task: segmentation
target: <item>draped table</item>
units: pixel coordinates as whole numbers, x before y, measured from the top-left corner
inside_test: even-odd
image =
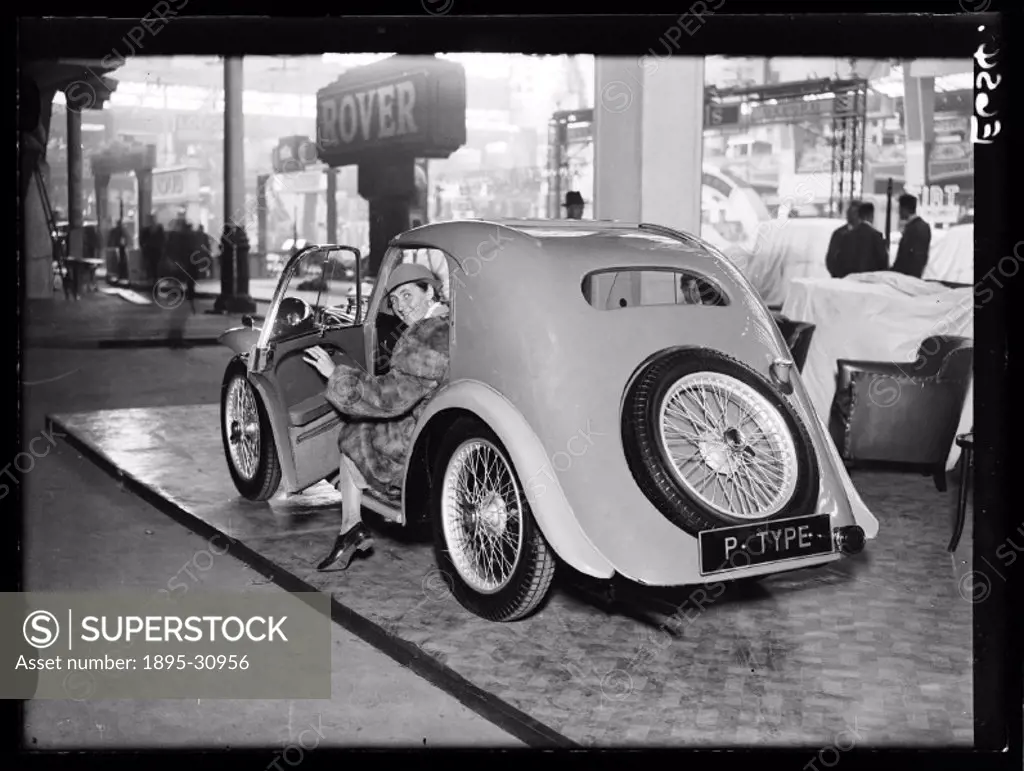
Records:
[[[815,410],[826,426],[835,390],[838,359],[902,362],[914,363],[922,341],[930,336],[949,335],[973,338],[973,288],[950,289],[938,284],[887,271],[854,275],[843,279],[821,278],[796,278],[792,280],[782,312],[790,319],[811,323],[816,326],[801,377]],[[969,432],[973,424],[973,379],[964,404],[957,434]],[[946,469],[954,468],[961,449],[952,441]]]

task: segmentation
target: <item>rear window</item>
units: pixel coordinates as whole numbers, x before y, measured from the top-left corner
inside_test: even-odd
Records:
[[[591,306],[599,310],[612,310],[630,307],[685,305],[725,306],[729,304],[726,295],[711,279],[690,271],[659,269],[631,269],[594,272],[583,279],[582,289],[584,297]]]

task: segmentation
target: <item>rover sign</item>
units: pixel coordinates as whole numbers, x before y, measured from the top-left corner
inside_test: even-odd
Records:
[[[446,158],[465,142],[465,74],[460,64],[431,58],[424,61],[393,56],[381,62],[351,70],[318,93],[317,112],[317,149],[319,158],[334,167],[370,160],[375,156],[397,152],[411,157]]]
[[[422,75],[414,79],[409,79],[343,94],[336,98],[323,101],[321,120],[322,136],[326,145],[339,140],[349,146],[356,140],[364,144],[390,138],[417,134],[420,130],[414,116],[414,108],[416,104],[417,86],[424,92]]]

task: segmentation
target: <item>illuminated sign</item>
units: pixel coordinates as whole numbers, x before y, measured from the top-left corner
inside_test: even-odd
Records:
[[[392,57],[381,62],[350,70],[333,83],[317,93],[317,152],[320,159],[332,166],[343,166],[395,153],[422,158],[446,158],[466,142],[466,94],[464,69],[457,63],[436,59],[421,61]]]

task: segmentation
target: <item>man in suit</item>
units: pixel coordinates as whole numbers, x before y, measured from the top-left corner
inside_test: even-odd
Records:
[[[899,245],[896,259],[892,267],[894,271],[921,278],[928,261],[931,236],[930,227],[916,214],[917,198],[906,193],[899,197],[899,214],[903,232]]]
[[[889,266],[888,256],[882,234],[874,228],[875,208],[871,202],[864,202],[859,207],[859,214],[860,222],[851,233],[848,240],[851,245],[855,258],[853,272],[868,272],[888,270]]]
[[[847,261],[841,257],[841,249],[845,236],[851,232],[860,221],[859,211],[860,201],[851,201],[846,213],[847,223],[834,231],[830,239],[826,259],[826,266],[831,276],[840,279],[846,272],[839,276],[843,264]]]

